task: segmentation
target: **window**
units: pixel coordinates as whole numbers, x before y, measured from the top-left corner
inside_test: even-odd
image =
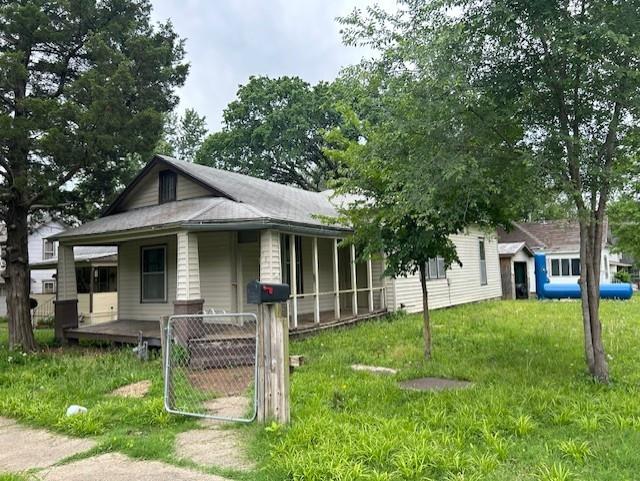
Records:
[[[569,276],[570,274],[570,259],[561,259],[561,266],[562,276]]]
[[[445,267],[444,258],[438,256],[434,258],[430,258],[427,262],[426,276],[427,280],[443,279],[446,278],[446,271]]]
[[[575,258],[571,259],[571,275],[574,276],[579,276],[580,274],[580,259],[578,258]]]
[[[281,256],[282,276],[283,282],[291,286],[291,260],[290,235],[281,235]],[[302,237],[298,236],[295,236],[295,248],[296,278],[296,290],[298,294],[303,292],[302,249]]]
[[[479,245],[480,267],[480,281],[481,285],[487,285],[488,282],[487,277],[486,259],[485,246],[485,239],[479,239]]]
[[[157,302],[166,302],[166,276],[166,246],[155,246],[153,247],[145,247],[141,248],[141,301],[150,303]]]
[[[117,292],[117,267],[100,266],[94,268],[94,287],[93,289],[95,293],[112,292]]]
[[[168,170],[164,170],[159,173],[159,203],[164,203],[176,200],[176,195],[177,175],[175,172]]]
[[[54,294],[56,291],[56,284],[55,280],[43,280],[42,283],[42,292],[45,294]]]
[[[43,239],[43,258],[44,260],[54,258],[56,255],[56,246],[54,241],[47,239]]]
[[[558,259],[551,259],[551,275],[554,276],[559,276],[560,274],[560,260]]]
[[[76,272],[77,294],[85,294],[90,293],[91,287],[91,268],[88,266],[85,266],[76,268]]]

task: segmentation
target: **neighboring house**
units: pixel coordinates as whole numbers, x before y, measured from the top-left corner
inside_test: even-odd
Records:
[[[500,268],[502,283],[502,299],[528,299],[536,291],[534,261],[534,253],[525,242],[501,243],[498,244],[498,249],[500,260]]]
[[[525,243],[528,249],[534,252],[542,252],[546,254],[547,260],[547,273],[551,283],[570,283],[578,281],[580,273],[580,233],[578,221],[569,220],[513,223],[512,228],[509,232],[499,229],[498,234],[500,244],[506,244]],[[613,281],[613,276],[618,270],[629,269],[632,265],[619,254],[611,252],[612,242],[609,230],[606,226],[603,230],[600,281],[604,283]],[[535,292],[535,282],[529,281],[529,292]],[[532,261],[527,269],[530,276],[533,268]]]
[[[245,292],[247,282],[254,280],[289,283],[292,294],[284,311],[293,333],[319,329],[322,324],[341,324],[403,308],[412,312],[422,310],[419,277],[392,279],[383,276],[384,261],[375,259],[358,261],[354,247],[342,247],[341,240],[351,232],[346,226],[325,223],[319,216],[336,216],[335,208],[326,194],[306,191],[239,174],[175,160],[164,156],[156,156],[126,188],[99,219],[54,236],[60,243],[58,254],[58,298],[56,302],[56,333],[58,337],[118,340],[122,342],[137,342],[139,331],[153,345],[159,343],[159,319],[163,316],[211,311],[256,312],[256,306],[247,304]],[[445,272],[443,261],[436,259],[429,263],[430,280],[428,287],[431,307],[439,307],[499,297],[501,293],[497,241],[496,236],[471,229],[454,238],[463,267],[454,266]],[[118,321],[111,323],[111,328],[77,327],[77,288],[72,272],[74,264],[73,246],[118,246]]]

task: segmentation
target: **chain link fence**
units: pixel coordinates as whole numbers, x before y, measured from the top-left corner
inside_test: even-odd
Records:
[[[172,413],[229,421],[250,422],[256,417],[256,392],[255,388],[257,359],[257,316],[251,313],[226,313],[220,314],[177,315],[170,317],[166,326],[164,349],[164,372],[165,376],[164,399],[166,410]]]

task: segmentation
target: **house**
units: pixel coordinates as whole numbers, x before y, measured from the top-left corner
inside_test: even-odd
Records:
[[[70,339],[103,339],[137,343],[139,331],[150,345],[159,345],[159,319],[163,316],[204,312],[255,312],[256,308],[246,302],[245,287],[250,280],[285,282],[291,286],[291,296],[283,310],[293,334],[308,332],[328,326],[352,322],[402,308],[412,312],[422,310],[419,277],[392,279],[383,276],[384,262],[380,259],[360,260],[353,246],[343,246],[341,240],[351,232],[347,226],[323,222],[322,217],[335,217],[336,211],[328,196],[235,173],[189,163],[158,155],[153,158],[98,219],[53,236],[58,242],[58,285],[56,307],[56,335]],[[455,266],[446,271],[440,258],[429,263],[429,294],[433,308],[499,297],[501,290],[496,235],[471,229],[454,238],[464,267]],[[77,319],[77,283],[73,271],[75,246],[116,246],[118,251],[118,321],[97,326],[78,327]]]
[[[525,242],[513,242],[509,243],[499,242],[498,249],[500,260],[500,268],[502,283],[502,298],[506,300],[509,299],[528,299],[535,291],[536,285],[535,281],[534,254]]]
[[[535,253],[542,252],[546,254],[547,260],[547,272],[551,283],[572,283],[578,281],[580,273],[580,231],[578,222],[571,220],[556,220],[536,222],[514,222],[510,231],[499,229],[498,234],[501,252],[508,249],[508,245],[525,244],[527,249]],[[632,265],[620,254],[612,252],[613,246],[610,231],[605,227],[602,240],[601,270],[600,279],[601,283],[612,282],[615,274],[618,270],[628,270]],[[533,262],[530,258],[527,262],[528,286],[530,294],[535,292],[535,282],[532,281]]]
[[[103,248],[90,247],[77,249],[78,291],[80,295],[79,314],[82,319],[109,319],[114,316],[117,303],[115,288],[116,251],[113,247]],[[57,220],[47,219],[31,226],[28,238],[28,250],[30,265],[30,295],[39,303],[33,314],[34,322],[54,317],[54,301],[57,287],[56,278],[58,242],[49,237],[67,230],[68,226]],[[0,272],[6,268],[5,254],[6,236],[6,227],[0,224]],[[0,317],[7,314],[5,279],[0,276]],[[94,263],[95,267],[93,273],[96,277],[94,282],[99,293],[104,294],[102,299],[90,295],[89,266]],[[98,311],[94,310],[94,304]]]

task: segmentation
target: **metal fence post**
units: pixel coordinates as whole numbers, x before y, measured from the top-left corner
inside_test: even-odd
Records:
[[[270,420],[274,420],[280,423],[288,423],[290,419],[289,392],[289,369],[288,365],[289,351],[289,339],[288,318],[281,315],[281,308],[279,304],[268,303],[260,305],[260,316],[258,332],[258,355],[257,392],[258,396],[257,417],[259,422],[264,423]]]

